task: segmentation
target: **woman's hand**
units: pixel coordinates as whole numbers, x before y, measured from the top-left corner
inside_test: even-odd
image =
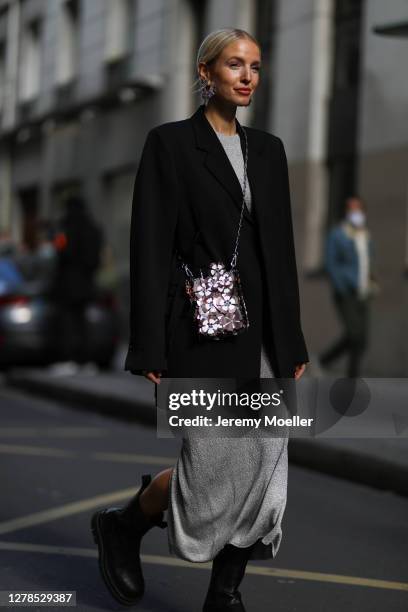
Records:
[[[143,371],[143,375],[149,380],[154,383],[159,384],[160,384],[160,378],[162,375],[162,373],[158,371],[148,372],[144,370]]]
[[[297,380],[302,376],[304,372],[306,367],[306,363],[302,364],[300,364],[295,366],[295,373],[294,377],[296,381]]]

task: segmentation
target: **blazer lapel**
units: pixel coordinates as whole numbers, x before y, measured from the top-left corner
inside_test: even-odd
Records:
[[[224,188],[228,191],[239,211],[241,211],[243,195],[241,185],[225,151],[214,130],[204,114],[205,105],[203,103],[190,118],[194,129],[197,148],[205,151],[204,164]],[[251,190],[253,211],[259,212],[260,201],[259,180],[260,158],[261,148],[258,141],[253,138],[250,130],[246,130],[249,150],[248,155],[247,178]],[[236,118],[237,133],[239,133],[242,150],[245,159],[245,137],[240,124]],[[254,218],[245,205],[244,210],[244,216],[250,223],[254,223]]]

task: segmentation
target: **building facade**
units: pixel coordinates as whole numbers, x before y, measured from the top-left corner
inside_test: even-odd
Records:
[[[226,26],[241,27],[256,35],[262,46],[263,63],[261,84],[250,107],[236,112],[240,122],[280,135],[285,144],[290,167],[295,233],[305,335],[312,354],[319,351],[338,332],[338,323],[331,304],[329,287],[321,266],[326,230],[339,216],[345,196],[358,192],[367,203],[370,225],[376,248],[376,271],[382,290],[372,307],[372,339],[364,369],[369,376],[404,376],[408,369],[405,322],[407,246],[408,79],[403,78],[408,52],[408,40],[377,37],[372,30],[378,23],[406,18],[406,0],[384,3],[379,0],[57,0],[0,0],[0,228],[9,229],[18,240],[25,222],[32,217],[57,218],[66,193],[81,191],[104,228],[117,264],[124,321],[128,306],[128,250],[132,188],[142,146],[150,126],[190,116],[201,101],[191,87],[195,79],[195,58],[200,41],[209,31]]]

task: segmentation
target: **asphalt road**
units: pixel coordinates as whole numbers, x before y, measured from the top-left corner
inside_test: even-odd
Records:
[[[96,551],[89,527],[89,519],[95,509],[124,502],[140,484],[141,474],[157,472],[172,465],[177,457],[180,441],[157,438],[155,430],[72,408],[29,396],[21,392],[3,388],[0,392],[0,477],[2,502],[0,506],[0,591],[76,591],[77,611],[90,611],[126,609],[112,599],[99,576]],[[275,560],[250,562],[241,590],[248,612],[312,612],[406,612],[408,608],[408,499],[290,465],[288,499],[283,525],[283,542]],[[135,609],[141,612],[200,612],[208,584],[211,564],[191,564],[168,554],[167,530],[155,529],[146,534],[142,547],[147,590],[144,599]]]

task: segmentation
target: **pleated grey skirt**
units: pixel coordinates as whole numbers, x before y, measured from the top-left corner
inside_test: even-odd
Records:
[[[282,535],[281,524],[286,505],[287,493],[288,460],[287,449],[288,438],[249,437],[245,438],[190,438],[183,438],[181,450],[169,483],[169,502],[167,515],[169,552],[183,559],[193,562],[208,562],[228,543],[240,547],[254,546],[249,559],[260,559],[275,558],[280,546]],[[262,346],[260,378],[274,378],[274,373]]]

